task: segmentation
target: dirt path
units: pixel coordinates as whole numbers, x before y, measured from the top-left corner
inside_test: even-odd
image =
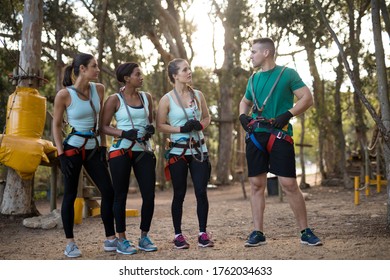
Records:
[[[240,184],[209,189],[210,207],[208,229],[212,233],[215,244],[215,248],[198,249],[196,245],[197,225],[195,200],[193,190],[189,189],[184,205],[183,232],[187,236],[191,246],[189,250],[177,250],[172,247],[173,229],[170,212],[171,194],[170,190],[156,192],[156,207],[150,236],[159,248],[157,252],[148,253],[140,252],[134,255],[128,256],[103,252],[102,245],[104,233],[100,218],[86,218],[81,225],[75,225],[75,236],[83,255],[81,259],[94,260],[104,259],[111,260],[119,259],[146,260],[172,260],[176,259],[189,260],[229,260],[238,259],[301,260],[315,259],[326,260],[390,260],[390,232],[386,230],[386,194],[384,190],[378,194],[372,188],[372,195],[367,198],[362,193],[360,206],[354,206],[353,190],[346,190],[341,187],[326,187],[314,186],[304,191],[308,196],[307,204],[309,223],[325,244],[320,247],[303,246],[299,243],[298,232],[292,212],[286,199],[281,203],[278,196],[268,196],[265,217],[265,233],[267,237],[267,245],[255,248],[244,248],[244,241],[252,229],[252,225],[249,200],[244,200]],[[22,224],[22,220],[0,216],[0,259],[7,260],[56,260],[67,259],[63,254],[65,244],[63,230],[57,228],[49,230],[25,228]],[[138,238],[140,217],[127,217],[128,238],[134,241]],[[139,209],[141,202],[139,193],[129,195],[127,208]],[[42,214],[47,214],[49,205],[47,201],[38,201],[37,206]],[[245,188],[249,196],[249,183]]]

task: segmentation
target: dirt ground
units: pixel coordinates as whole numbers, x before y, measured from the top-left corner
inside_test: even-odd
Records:
[[[128,259],[139,260],[236,260],[257,259],[280,260],[390,260],[390,232],[386,230],[387,196],[384,188],[378,195],[373,186],[369,198],[361,193],[361,204],[354,206],[354,192],[340,187],[322,187],[315,183],[311,177],[310,188],[303,191],[309,196],[306,201],[309,223],[316,233],[322,240],[324,246],[312,247],[300,245],[298,232],[293,215],[286,198],[282,202],[278,196],[268,196],[265,217],[265,232],[267,239],[267,245],[253,248],[245,248],[244,243],[252,228],[249,197],[245,200],[240,184],[208,189],[210,207],[208,227],[215,242],[215,248],[198,249],[196,238],[198,229],[197,222],[195,197],[192,188],[188,191],[184,205],[183,232],[187,237],[191,247],[187,250],[178,250],[173,248],[173,229],[170,212],[171,190],[157,191],[155,213],[150,234],[152,239],[158,247],[158,252],[141,252],[128,256],[103,251],[102,244],[104,237],[103,225],[99,217],[84,218],[82,224],[74,226],[76,240],[83,254],[81,259],[90,260],[124,260]],[[64,236],[63,230],[56,228],[48,230],[27,228],[22,225],[22,219],[0,216],[0,260],[60,260],[67,259],[63,253],[66,242]],[[139,217],[127,217],[127,234],[129,239],[135,241],[139,235]],[[141,201],[139,193],[129,194],[127,208],[140,209]],[[41,214],[49,214],[49,203],[43,200],[36,203]],[[246,193],[250,196],[249,183],[245,183]]]

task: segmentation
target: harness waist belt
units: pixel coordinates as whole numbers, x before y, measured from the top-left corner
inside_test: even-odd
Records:
[[[182,149],[188,148],[186,149],[190,148],[189,143],[183,144],[178,143],[174,143],[170,142],[169,144],[169,148],[184,148]],[[205,142],[203,137],[200,142],[198,141],[195,142],[195,141],[192,142],[192,146],[191,147],[196,148],[197,148],[204,144]]]
[[[132,150],[130,149],[125,150],[123,149],[118,149],[120,150],[115,150],[110,152],[109,155],[109,159],[115,158],[116,157],[121,156],[127,153],[127,155],[128,153],[131,159],[132,155]]]

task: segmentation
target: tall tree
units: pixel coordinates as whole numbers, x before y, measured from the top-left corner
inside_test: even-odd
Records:
[[[18,72],[21,77],[18,82],[18,86],[27,87],[38,88],[39,84],[38,78],[33,78],[42,76],[40,68],[41,62],[41,39],[43,19],[43,2],[35,0],[25,0],[24,5],[22,39],[22,46],[19,64],[19,68]],[[23,180],[13,169],[9,168],[7,176],[7,180],[0,209],[1,214],[23,215],[38,213],[33,200],[33,179],[27,180]]]
[[[389,89],[388,85],[387,74],[383,44],[381,32],[380,11],[380,2],[385,2],[378,0],[371,0],[371,8],[372,20],[374,39],[376,58],[377,71],[378,83],[378,97],[380,104],[380,108],[382,116],[382,121],[384,126],[386,130],[381,133],[385,133],[382,138],[385,143],[383,148],[386,167],[387,189],[387,193],[388,197],[387,202],[387,226],[390,230],[390,143],[389,139],[390,135],[390,118],[389,120],[390,112]]]
[[[328,46],[330,41],[324,34],[324,28],[318,20],[312,15],[317,13],[315,7],[308,1],[287,1],[269,0],[267,3],[267,9],[264,14],[268,22],[282,28],[288,34],[285,36],[296,36],[299,45],[303,46],[306,52],[310,73],[313,79],[312,88],[314,100],[314,119],[317,130],[318,128],[319,169],[321,173],[322,179],[326,179],[329,167],[325,166],[330,162],[327,158],[331,154],[326,152],[325,148],[331,146],[329,127],[328,108],[322,79],[317,64],[317,54],[318,46]]]
[[[226,8],[221,6],[214,0],[213,5],[216,15],[221,21],[225,31],[224,42],[224,60],[221,68],[216,70],[219,80],[220,96],[218,110],[219,138],[217,172],[217,182],[221,184],[230,184],[229,177],[232,172],[231,168],[232,164],[231,160],[232,156],[233,132],[234,125],[233,108],[233,100],[235,73],[235,68],[240,68],[241,64],[240,56],[241,52],[241,46],[244,39],[242,36],[241,29],[247,22],[246,11],[248,10],[247,1],[228,0]]]

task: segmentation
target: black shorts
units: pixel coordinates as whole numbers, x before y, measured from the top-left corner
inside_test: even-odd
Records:
[[[246,140],[246,156],[248,167],[248,177],[254,177],[263,173],[270,172],[278,176],[296,178],[296,173],[295,156],[294,145],[287,141],[282,139],[275,139],[270,155],[266,150],[267,144],[271,133],[263,132],[255,132],[254,135],[256,139],[264,149],[265,151],[260,150],[249,137]]]

